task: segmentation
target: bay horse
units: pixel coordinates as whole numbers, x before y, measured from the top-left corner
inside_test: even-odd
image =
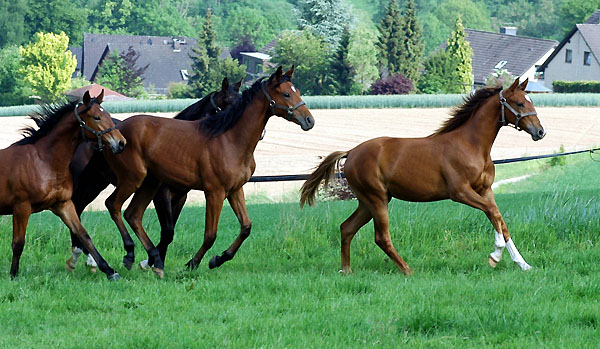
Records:
[[[25,127],[23,139],[0,151],[0,215],[12,214],[13,220],[12,262],[10,272],[12,278],[16,277],[19,269],[19,262],[24,247],[27,222],[32,213],[49,210],[58,216],[77,237],[98,263],[99,268],[106,274],[109,280],[116,280],[120,277],[99,254],[87,232],[81,224],[71,198],[73,186],[69,165],[78,144],[85,139],[97,140],[99,148],[103,147],[103,141],[108,144],[113,153],[117,154],[124,149],[126,141],[122,134],[116,130],[108,112],[101,105],[104,94],[104,90],[95,98],[91,98],[89,92],[85,92],[82,103],[73,102],[61,104],[43,106],[41,111],[30,115],[39,128]]]
[[[83,142],[78,148],[70,164],[70,169],[74,179],[74,189],[72,199],[79,217],[85,208],[110,184],[117,185],[116,176],[109,167],[102,153],[95,150]],[[164,262],[168,245],[173,239],[175,224],[186,200],[188,191],[174,189],[162,184],[153,200],[161,228],[161,239],[157,247]],[[243,79],[234,84],[230,85],[226,76],[222,81],[221,90],[213,92],[189,106],[175,116],[174,119],[183,120],[198,120],[204,117],[215,114],[227,108],[241,98],[239,93]],[[74,269],[82,252],[88,256],[86,264],[91,267],[91,271],[95,271],[96,263],[72,231],[71,233],[72,247],[71,251],[72,255],[66,262],[66,269],[70,272]],[[122,240],[127,254],[123,257],[123,265],[130,270],[134,261],[134,243],[128,233]],[[118,129],[120,120],[113,119]],[[142,262],[142,266],[148,264]]]
[[[227,198],[241,226],[239,235],[227,250],[211,259],[208,267],[215,268],[232,259],[243,242],[250,235],[251,223],[246,210],[243,186],[250,178],[256,166],[253,154],[262,132],[271,116],[276,115],[301,126],[306,132],[314,126],[314,120],[310,112],[301,99],[299,90],[292,84],[293,67],[284,74],[280,66],[266,81],[260,79],[244,92],[240,100],[223,112],[195,121],[184,121],[141,115],[131,117],[121,123],[118,128],[128,140],[128,147],[119,156],[112,156],[105,152],[106,159],[118,178],[117,187],[106,201],[108,211],[123,235],[127,230],[121,218],[121,209],[124,201],[135,192],[130,204],[124,212],[125,218],[148,252],[149,264],[153,266],[153,271],[160,277],[164,277],[164,263],[157,249],[149,239],[142,225],[143,214],[161,183],[183,190],[195,189],[205,191],[206,204],[204,241],[195,256],[186,264],[188,268],[196,268],[216,239],[217,227],[224,200]]]
[[[488,258],[490,266],[495,267],[502,257],[503,248],[507,248],[513,261],[524,270],[532,268],[525,261],[515,246],[496,203],[491,187],[494,180],[495,170],[490,154],[493,143],[501,127],[511,124],[518,130],[526,130],[535,142],[545,137],[545,131],[538,118],[531,100],[524,91],[528,80],[519,85],[518,77],[511,86],[504,91],[500,88],[482,88],[466,97],[463,104],[452,111],[452,116],[435,133],[423,138],[396,138],[384,137],[368,140],[349,151],[338,151],[327,156],[302,186],[300,205],[314,204],[317,190],[322,180],[327,185],[340,161],[345,158],[344,172],[350,187],[358,198],[358,208],[341,225],[341,273],[351,273],[350,260],[350,247],[352,239],[360,228],[373,219],[375,234],[375,242],[391,259],[404,274],[412,274],[411,269],[397,252],[392,243],[389,230],[388,203],[393,198],[416,202],[424,202],[448,199],[471,206],[484,212],[495,229],[495,249]]]

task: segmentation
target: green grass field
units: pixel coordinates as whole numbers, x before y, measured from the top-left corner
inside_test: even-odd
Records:
[[[548,167],[545,161],[496,166],[499,177],[507,178],[527,173],[537,173],[524,181],[499,187],[497,201],[518,248],[533,270],[524,272],[511,262],[507,251],[496,269],[487,266],[487,256],[493,249],[493,231],[484,214],[468,207],[447,201],[434,203],[407,203],[394,200],[391,205],[392,238],[396,247],[415,273],[405,278],[374,243],[371,223],[361,230],[352,243],[352,276],[339,275],[339,224],[354,210],[356,202],[320,202],[316,207],[300,210],[297,203],[269,204],[248,204],[253,224],[252,234],[234,260],[215,270],[208,270],[208,258],[223,251],[234,239],[240,229],[231,210],[225,206],[220,223],[218,240],[197,271],[187,271],[183,266],[201,244],[204,207],[189,207],[184,210],[166,262],[166,279],[158,281],[152,273],[139,270],[126,271],[120,264],[123,252],[118,234],[106,212],[87,212],[82,219],[107,261],[122,274],[120,282],[108,282],[103,274],[90,274],[81,262],[73,274],[67,274],[63,266],[70,250],[67,230],[52,213],[35,214],[31,219],[19,277],[13,281],[9,279],[11,232],[11,216],[1,216],[0,263],[0,347],[137,347],[160,348],[183,347],[361,347],[365,346],[400,347],[598,347],[600,319],[600,164],[586,154],[567,158],[567,166]],[[158,242],[158,225],[154,212],[148,212],[145,223],[154,241]],[[145,259],[145,252],[137,242],[136,260]]]

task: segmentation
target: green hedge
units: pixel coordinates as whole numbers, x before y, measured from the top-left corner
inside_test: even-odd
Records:
[[[309,108],[316,109],[334,109],[397,108],[443,108],[455,106],[461,103],[463,96],[455,94],[447,95],[434,95],[415,94],[411,95],[388,95],[346,96],[307,96],[303,97]],[[132,113],[179,112],[198,100],[194,99],[174,99],[172,100],[139,100],[106,102],[102,105],[112,113]],[[555,94],[530,94],[536,106],[543,107],[590,106],[600,106],[600,93],[583,93]],[[25,115],[37,109],[35,105],[0,107],[0,116],[16,116]]]
[[[557,93],[600,93],[600,81],[557,81],[553,81],[553,91]]]

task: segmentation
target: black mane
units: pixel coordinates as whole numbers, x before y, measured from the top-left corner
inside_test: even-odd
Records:
[[[470,118],[479,107],[481,103],[485,101],[490,97],[499,93],[503,88],[481,88],[463,98],[463,104],[454,108],[451,112],[451,118],[447,119],[439,129],[435,131],[433,135],[447,133],[459,127],[469,120]]]
[[[206,116],[207,112],[204,110],[210,110],[206,109],[206,105],[210,103],[210,99],[211,93],[198,101],[192,104],[177,114],[173,119],[186,120],[197,120],[202,118]],[[212,105],[211,109],[212,111]]]
[[[31,126],[25,127],[21,131],[24,138],[14,144],[22,145],[29,144],[34,144],[36,141],[49,134],[50,132],[58,123],[63,117],[73,111],[77,103],[76,101],[74,102],[66,102],[55,104],[50,104],[42,105],[40,111],[30,114],[29,117],[35,122],[38,127],[38,130]]]
[[[257,93],[261,91],[262,78],[254,83],[251,87],[243,92],[240,99],[224,111],[202,118],[200,125],[200,128],[211,138],[222,134],[233,127],[238,122],[247,106]]]

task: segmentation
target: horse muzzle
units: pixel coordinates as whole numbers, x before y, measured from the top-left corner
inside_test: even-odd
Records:
[[[110,147],[113,154],[118,154],[120,153],[124,150],[126,143],[125,137],[120,139],[114,137],[110,137],[107,143],[108,143]]]
[[[545,129],[542,127],[536,127],[533,125],[531,125],[528,129],[529,132],[533,140],[536,141],[540,140],[545,137],[546,133]]]
[[[296,120],[300,125],[303,131],[307,131],[313,128],[315,123],[315,119],[310,114],[307,116],[293,115]]]

